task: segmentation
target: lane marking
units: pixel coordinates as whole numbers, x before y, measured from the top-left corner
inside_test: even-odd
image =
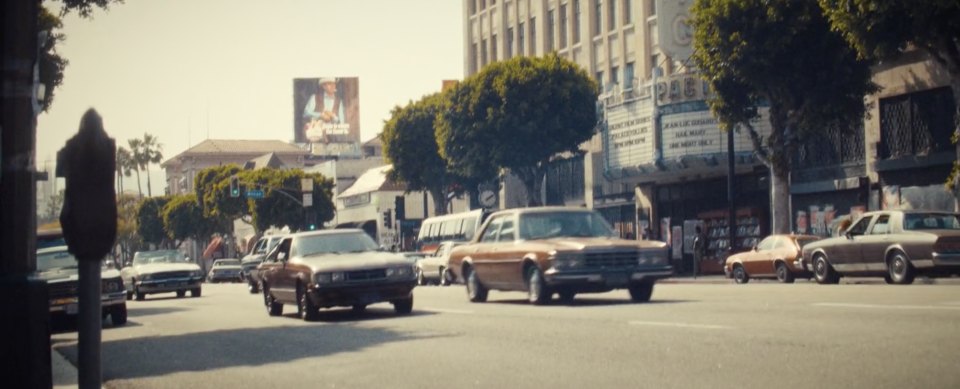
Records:
[[[466,310],[448,309],[438,308],[427,307],[423,308],[418,308],[416,309],[429,312],[441,313],[464,314],[473,314],[475,311]]]
[[[732,329],[735,327],[721,325],[703,324],[686,323],[674,322],[662,322],[640,321],[630,321],[629,324],[634,325],[654,326],[669,327],[684,328],[707,329]]]
[[[907,310],[960,310],[960,306],[946,306],[942,305],[938,306],[930,305],[892,305],[870,304],[848,303],[814,303],[812,306],[840,308],[851,308],[874,309],[884,309]]]

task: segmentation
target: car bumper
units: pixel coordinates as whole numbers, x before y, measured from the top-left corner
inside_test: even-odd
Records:
[[[544,273],[544,278],[550,286],[574,286],[578,285],[605,288],[624,288],[634,283],[643,282],[653,282],[673,275],[673,270],[671,266],[663,266],[651,268],[637,268],[596,270],[590,269],[573,271],[569,270],[559,270],[555,268],[551,268]]]
[[[200,288],[202,279],[200,278],[178,278],[174,279],[157,280],[141,281],[137,281],[137,289],[142,293],[154,293],[171,292],[196,288]]]
[[[315,287],[309,291],[309,296],[315,305],[324,308],[338,306],[366,305],[381,302],[391,301],[410,297],[416,284],[415,280],[408,281],[360,285],[343,285]]]
[[[61,313],[69,315],[75,315],[78,313],[79,305],[79,298],[75,296],[55,299],[50,300],[49,305],[49,313]],[[101,299],[101,309],[105,312],[109,311],[113,306],[125,304],[125,291],[118,291],[120,292],[106,293],[102,294]]]
[[[206,277],[208,281],[238,281],[242,279],[242,275],[238,272],[239,273],[227,274],[217,274]]]

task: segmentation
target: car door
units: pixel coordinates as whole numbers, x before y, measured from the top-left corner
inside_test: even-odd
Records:
[[[484,229],[478,243],[467,254],[472,260],[474,270],[479,278],[487,285],[493,285],[498,282],[495,278],[494,264],[495,256],[495,249],[497,245],[497,235],[505,216],[501,215],[490,220],[490,221]]]
[[[883,271],[886,269],[885,262],[885,257],[886,249],[892,244],[890,214],[879,214],[867,233],[860,238],[861,256],[856,266],[854,267],[855,271]]]
[[[772,253],[779,238],[776,236],[769,236],[764,239],[756,246],[756,250],[745,253],[743,263],[744,268],[749,275],[758,276],[771,274],[772,270],[767,268],[766,263],[771,261]]]
[[[866,233],[872,221],[876,215],[865,215],[846,231],[844,238],[839,240],[828,252],[828,257],[830,262],[834,269],[840,272],[855,272],[858,268],[863,266],[860,263],[862,258],[861,247]]]
[[[291,302],[295,301],[295,286],[293,272],[289,263],[290,259],[290,250],[292,243],[292,238],[288,238],[281,240],[274,252],[271,253],[271,257],[275,259],[270,269],[269,282],[270,290],[274,297],[281,301],[287,302]]]
[[[524,253],[519,251],[517,241],[518,234],[516,218],[512,215],[503,220],[497,235],[497,242],[495,246],[491,251],[494,259],[494,278],[502,284],[501,287],[507,289],[514,289],[525,290],[524,279],[521,267]]]

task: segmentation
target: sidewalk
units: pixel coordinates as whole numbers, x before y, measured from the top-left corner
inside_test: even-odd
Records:
[[[77,368],[72,364],[61,354],[56,349],[51,349],[51,364],[53,388],[58,389],[71,389],[78,388],[78,375]]]
[[[724,284],[733,283],[733,281],[722,275],[716,275],[712,274],[710,275],[700,275],[695,278],[691,275],[679,275],[657,281],[658,283],[669,284]]]

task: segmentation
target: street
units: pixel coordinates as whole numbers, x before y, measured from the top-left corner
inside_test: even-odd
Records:
[[[658,284],[651,303],[632,304],[626,291],[579,295],[573,305],[528,306],[523,293],[492,291],[488,303],[468,303],[462,285],[416,287],[413,315],[397,316],[389,304],[372,305],[365,314],[353,314],[349,308],[322,310],[319,322],[306,323],[295,317],[295,306],[284,306],[284,317],[267,317],[260,295],[248,294],[243,284],[204,284],[203,297],[176,299],[173,294],[150,295],[146,301],[129,301],[129,322],[123,327],[103,326],[103,379],[105,388],[255,388],[288,387],[352,388],[510,388],[529,387],[598,388],[957,388],[960,380],[960,286],[953,279],[931,285],[842,284],[826,286],[804,281],[789,285],[771,282]],[[76,365],[76,331],[54,334],[52,347]]]

